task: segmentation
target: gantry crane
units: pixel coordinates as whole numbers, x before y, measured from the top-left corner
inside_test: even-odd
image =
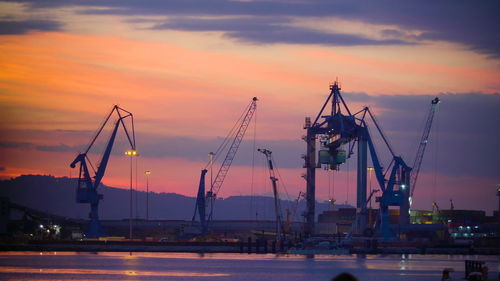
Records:
[[[209,222],[212,220],[215,200],[220,190],[243,138],[256,109],[257,98],[254,97],[237,122],[217,151],[213,154],[217,158],[231,140],[231,144],[214,180],[210,182],[210,189],[205,195],[205,178],[208,166],[213,164],[212,158],[204,169],[202,169],[200,179],[193,219],[194,222],[197,211],[200,220],[201,232],[202,235],[206,234]],[[207,202],[210,206],[210,208],[207,215]]]
[[[346,157],[346,151],[340,148],[342,145],[350,142],[356,140],[356,131],[357,125],[354,118],[340,95],[338,94],[340,89],[337,82],[329,87],[331,92],[314,121],[312,123],[310,118],[306,116],[304,129],[308,131],[304,139],[307,144],[306,156],[304,156],[306,172],[306,210],[305,215],[306,219],[305,232],[306,237],[314,234],[315,208],[315,172],[319,165],[316,161],[316,145],[317,135],[326,135],[325,139],[325,150],[319,154],[320,162],[330,165],[334,169],[338,169],[338,166],[344,162]],[[334,130],[342,130],[342,134],[338,134],[331,146],[326,145],[329,140],[328,136],[332,134]],[[332,100],[330,116],[321,116],[331,98]],[[341,113],[341,103],[348,114],[347,116]],[[320,117],[326,118],[320,123]]]
[[[286,231],[282,219],[282,213],[279,195],[277,188],[277,183],[278,179],[276,176],[274,168],[274,161],[272,155],[272,151],[265,149],[258,149],[258,151],[264,154],[266,158],[268,165],[270,179],[272,183],[273,192],[274,198],[275,213],[276,221],[276,240],[284,240],[284,236]]]
[[[90,214],[89,212],[90,223],[87,236],[91,238],[96,238],[104,235],[99,219],[98,212],[99,201],[103,198],[102,194],[98,194],[97,190],[104,176],[105,172],[112,149],[118,129],[121,124],[125,132],[132,151],[136,151],[134,126],[132,113],[116,105],[114,105],[110,113],[109,113],[84,152],[79,154],[69,166],[74,169],[79,162],[80,165],[78,183],[76,191],[76,203],[86,203],[90,204]],[[93,146],[106,125],[114,113],[118,116],[114,124],[111,133],[100,162],[96,171],[92,164],[88,155],[89,151]],[[132,126],[130,135],[123,119],[130,117]],[[94,175],[92,177],[89,169],[89,165]]]
[[[411,169],[405,162],[401,156],[396,155],[393,149],[372,112],[366,107],[353,114],[349,109],[340,92],[340,85],[336,82],[330,86],[331,92],[314,121],[307,117],[304,128],[308,131],[305,139],[307,146],[307,152],[305,156],[305,161],[307,188],[307,206],[306,237],[314,234],[315,204],[315,169],[321,166],[321,164],[328,165],[330,169],[336,170],[353,154],[354,147],[357,143],[357,202],[356,206],[358,210],[356,232],[361,234],[366,230],[367,224],[366,204],[367,200],[367,155],[370,153],[376,178],[383,196],[377,197],[377,202],[380,202],[380,218],[378,226],[378,235],[388,238],[395,236],[390,230],[389,217],[389,206],[398,206],[400,210],[400,224],[409,225],[409,199]],[[366,116],[370,118],[381,138],[392,156],[392,160],[386,169],[382,167],[371,136],[367,122]],[[316,163],[316,140],[319,135],[322,148],[319,152],[319,161]],[[331,111],[329,115],[322,115],[331,99]]]

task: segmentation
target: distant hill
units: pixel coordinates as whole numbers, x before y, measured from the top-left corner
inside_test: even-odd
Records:
[[[23,175],[14,179],[0,181],[0,196],[8,197],[12,202],[52,214],[74,218],[88,218],[89,204],[79,204],[75,202],[75,190],[77,183],[77,178],[57,177],[42,175]],[[274,205],[272,197],[258,196],[233,196],[225,199],[218,199],[215,205],[215,219],[225,220],[230,219],[237,219],[241,220],[258,219],[274,220]],[[195,198],[172,193],[149,193],[149,219],[190,220],[194,212]],[[129,205],[130,195],[129,190],[101,185],[98,191],[105,197],[100,203],[99,211],[101,219],[118,219],[129,218]],[[133,195],[137,196],[138,208],[133,207],[134,217],[137,209],[138,218],[146,218],[146,192],[140,191]],[[305,209],[305,200],[300,200],[296,220],[302,220],[301,214]],[[328,203],[316,203],[316,213],[318,214],[328,209]],[[282,199],[281,204],[283,209],[292,208],[293,202]],[[339,206],[343,208],[352,206]],[[136,202],[135,196],[132,202]],[[286,215],[284,209],[282,214]]]

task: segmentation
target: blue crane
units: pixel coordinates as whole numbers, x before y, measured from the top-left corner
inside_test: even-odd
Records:
[[[224,141],[217,150],[214,155],[218,157],[232,139],[231,144],[214,180],[210,182],[210,189],[205,195],[205,178],[208,166],[213,164],[212,159],[203,170],[202,168],[200,179],[193,219],[194,222],[197,211],[200,220],[201,232],[202,235],[206,234],[208,229],[208,225],[212,218],[215,200],[222,186],[237,152],[256,109],[257,98],[254,97],[236,123]],[[207,202],[211,206],[207,216]]]
[[[136,151],[134,126],[132,113],[116,105],[114,105],[110,113],[109,113],[84,152],[79,154],[69,166],[74,169],[79,162],[80,165],[78,182],[76,192],[76,203],[86,203],[90,204],[90,211],[89,215],[90,221],[87,237],[92,238],[96,238],[104,235],[99,219],[98,212],[99,201],[104,197],[96,191],[104,176],[107,165],[118,129],[121,124],[125,132],[132,151]],[[114,123],[112,131],[97,169],[96,171],[87,154],[93,146],[101,133],[113,114],[114,112],[118,116],[117,121]],[[123,119],[130,117],[132,126],[132,131],[130,135]],[[93,176],[90,175],[89,166],[93,171]]]
[[[367,107],[355,113],[351,112],[341,94],[339,85],[336,81],[330,88],[331,92],[314,121],[307,117],[304,128],[308,131],[305,139],[307,146],[305,161],[307,189],[306,194],[307,205],[306,218],[306,236],[314,235],[315,203],[315,169],[327,164],[331,170],[337,170],[354,152],[354,148],[357,143],[357,206],[356,233],[363,233],[367,228],[367,216],[366,212],[367,194],[367,157],[369,152],[374,168],[376,179],[383,195],[376,198],[380,205],[380,218],[377,225],[377,234],[385,238],[390,238],[396,236],[390,227],[389,218],[389,206],[397,206],[400,210],[399,224],[409,225],[409,202],[410,180],[412,168],[407,165],[401,156],[397,156],[371,110]],[[391,163],[385,168],[381,165],[367,122],[369,117],[391,155]],[[316,141],[318,137],[322,148],[319,152],[318,162],[316,160]],[[331,112],[327,115],[323,115],[323,113],[331,99]]]

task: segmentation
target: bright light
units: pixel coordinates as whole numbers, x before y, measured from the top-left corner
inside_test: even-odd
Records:
[[[145,171],[146,176],[147,175],[150,175],[151,173],[151,171],[147,170],[149,171]]]
[[[403,190],[407,187],[406,186],[405,184],[402,184],[401,187]]]
[[[39,227],[41,228],[45,228],[44,227],[41,223]]]
[[[125,151],[125,155],[128,156],[138,156],[138,152],[137,151],[132,149],[132,150]]]

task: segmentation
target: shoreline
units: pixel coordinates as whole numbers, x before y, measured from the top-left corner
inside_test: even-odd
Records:
[[[0,252],[13,251],[38,251],[42,252],[55,251],[94,252],[176,252],[199,253],[228,253],[265,254],[269,253],[286,254],[290,251],[281,251],[277,249],[259,246],[254,243],[249,248],[246,243],[230,242],[168,242],[102,241],[69,241],[65,242],[43,241],[32,241],[23,244],[5,243],[0,245]],[[377,248],[367,248],[357,247],[333,249],[321,248],[296,249],[292,252],[305,255],[318,254],[398,254],[444,255],[500,255],[500,248],[444,247],[390,247],[382,246]]]

